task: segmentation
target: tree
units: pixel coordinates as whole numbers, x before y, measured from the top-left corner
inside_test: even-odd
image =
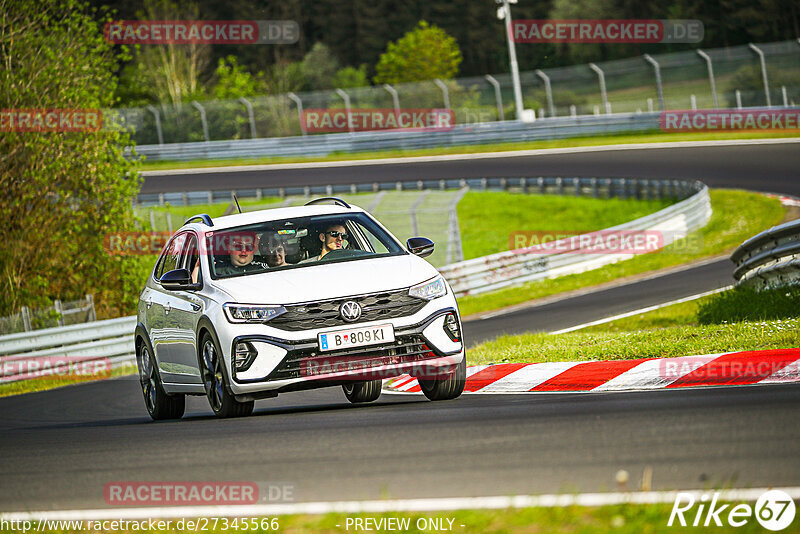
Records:
[[[351,67],[345,67],[337,71],[332,81],[334,86],[334,87],[343,89],[369,86],[369,83],[367,75],[366,65],[361,65],[358,69]]]
[[[255,77],[239,65],[235,56],[229,56],[219,60],[216,72],[217,83],[214,88],[214,96],[218,99],[236,99],[236,98],[253,96],[263,92],[263,84],[258,80],[264,76],[261,72]]]
[[[332,89],[332,80],[339,68],[339,62],[324,43],[317,42],[304,58],[302,62],[302,70],[307,89],[312,90]]]
[[[450,79],[458,74],[458,67],[462,60],[461,53],[456,40],[439,27],[420,21],[415,29],[407,33],[396,42],[388,44],[386,52],[382,54],[376,67],[375,84],[386,83],[390,84],[429,80],[437,78]]]
[[[51,132],[4,131],[0,136],[0,218],[0,241],[4,247],[0,259],[0,316],[18,311],[20,305],[43,306],[53,298],[74,299],[93,292],[101,316],[115,316],[133,311],[143,281],[142,258],[111,256],[104,250],[104,235],[135,229],[131,202],[139,190],[139,180],[132,163],[123,156],[124,147],[130,144],[129,135],[113,125],[113,118],[104,112],[104,125],[99,131]],[[104,39],[98,23],[80,0],[56,0],[47,4],[36,0],[0,0],[0,89],[0,108],[5,111],[27,109],[101,109],[111,107],[116,84],[114,74],[119,58]]]

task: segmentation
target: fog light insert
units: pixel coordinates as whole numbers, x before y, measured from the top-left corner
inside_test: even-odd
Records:
[[[444,331],[452,341],[457,342],[461,339],[460,330],[458,321],[454,313],[449,313],[446,317],[444,323]]]
[[[236,346],[234,354],[234,364],[237,371],[246,371],[253,363],[258,353],[254,347],[250,342],[239,342]]]

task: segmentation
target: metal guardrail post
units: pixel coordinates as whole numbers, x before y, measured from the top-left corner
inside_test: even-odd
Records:
[[[444,109],[450,109],[449,91],[446,84],[440,79],[438,78],[432,81],[442,90],[443,95]]]
[[[601,94],[601,97],[605,110],[606,115],[611,113],[610,105],[608,99],[604,73],[602,69],[594,63],[589,63],[588,65],[598,76]]]
[[[31,318],[29,308],[26,306],[21,306],[21,316],[22,318],[24,331],[31,331],[32,329]]]
[[[787,90],[785,85],[784,84],[781,88],[783,104],[784,107],[789,107]]]
[[[192,101],[192,105],[199,110],[200,114],[204,137],[205,141],[209,142],[210,140],[207,121],[205,109],[196,101]]]
[[[87,303],[87,307],[89,312],[88,314],[88,318],[87,322],[92,322],[97,320],[95,307],[92,294],[87,294],[86,297]]]
[[[349,95],[343,90],[339,88],[336,88],[335,91],[344,101],[346,110],[346,114],[348,125],[348,129],[352,134],[354,131],[354,127],[351,120],[351,107]]]
[[[706,62],[709,79],[712,95],[714,108],[719,110],[718,98],[717,94],[714,74],[712,61],[709,55],[700,49],[695,50],[699,56]]]
[[[60,299],[55,299],[53,303],[54,310],[58,314],[57,323],[58,326],[64,326],[64,318],[63,314],[64,310]]]
[[[500,85],[498,81],[492,76],[487,74],[484,78],[493,86],[495,94],[496,103],[498,111],[498,121],[505,121],[502,99],[502,95]]]
[[[536,69],[534,73],[543,80],[545,85],[546,97],[548,105],[548,110],[551,117],[555,117],[555,110],[553,100],[552,89],[550,79],[542,70]]]
[[[664,96],[663,91],[662,80],[660,71],[660,67],[657,61],[648,54],[644,54],[643,57],[645,60],[653,66],[656,82],[659,102],[661,112],[666,110]]]
[[[301,131],[303,136],[306,136],[307,134],[303,119],[303,104],[301,99],[293,92],[287,93],[288,98],[295,102],[298,113],[298,119]]]
[[[399,96],[397,91],[394,87],[389,84],[383,84],[383,88],[390,93],[392,97],[394,110],[396,114],[399,114],[400,112]]]
[[[251,138],[255,139],[257,137],[256,133],[256,129],[253,108],[250,102],[244,97],[240,97],[239,101],[244,104],[247,110],[250,126],[251,134]]]
[[[748,47],[752,50],[758,55],[760,62],[762,76],[766,100],[767,107],[771,107],[771,100],[770,96],[768,79],[765,60],[765,56],[762,50],[752,43],[748,43]]]
[[[160,146],[164,144],[162,127],[161,124],[159,111],[153,105],[148,105],[147,108],[154,115],[157,134],[158,143]]]

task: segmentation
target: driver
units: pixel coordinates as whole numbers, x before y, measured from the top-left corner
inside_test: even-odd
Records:
[[[332,252],[334,250],[342,249],[345,243],[349,238],[344,226],[340,223],[332,223],[325,227],[325,230],[319,233],[318,237],[322,243],[322,249],[319,255],[305,260],[303,262],[317,261],[324,257],[328,252]]]
[[[264,271],[268,266],[260,262],[254,261],[255,255],[259,240],[257,235],[252,232],[238,232],[230,236],[228,244],[228,254],[215,266],[218,274],[223,276],[227,276],[251,272]]]

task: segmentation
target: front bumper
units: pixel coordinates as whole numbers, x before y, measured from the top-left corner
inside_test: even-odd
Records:
[[[238,343],[248,342],[259,352],[246,371],[237,371],[232,364],[231,390],[237,395],[262,391],[278,391],[339,384],[353,381],[386,378],[406,373],[416,376],[440,376],[451,371],[464,357],[463,339],[454,341],[446,336],[443,328],[445,317],[452,312],[460,320],[457,310],[452,307],[445,307],[434,312],[415,324],[406,326],[395,326],[395,341],[391,343],[326,352],[320,351],[316,340],[295,341],[257,334],[243,334],[233,338],[230,349],[232,355]],[[370,323],[357,323],[354,327],[371,326]]]

